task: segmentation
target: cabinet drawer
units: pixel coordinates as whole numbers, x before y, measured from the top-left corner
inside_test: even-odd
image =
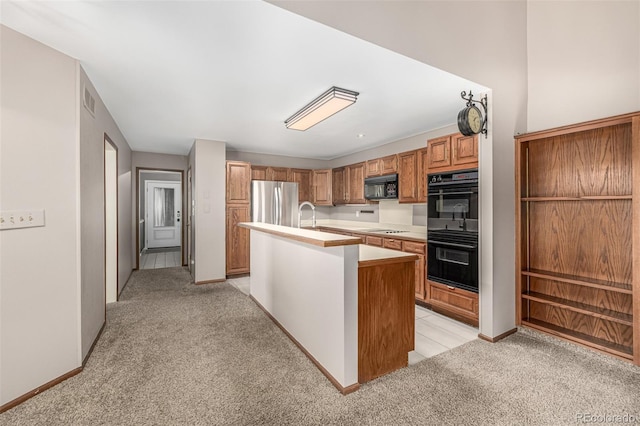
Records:
[[[438,283],[428,281],[429,293],[432,304],[444,305],[449,308],[463,315],[470,317],[477,317],[478,313],[478,294],[464,290],[459,288],[451,287]]]
[[[425,254],[425,249],[426,245],[425,243],[421,243],[408,241],[403,241],[403,251],[418,254]]]
[[[401,240],[385,238],[384,240],[383,247],[386,248],[397,250],[402,250],[402,242]]]
[[[370,236],[366,236],[366,244],[369,245],[381,247],[383,246],[383,238],[381,237]]]

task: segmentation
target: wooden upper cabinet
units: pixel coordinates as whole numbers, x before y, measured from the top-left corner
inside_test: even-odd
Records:
[[[294,182],[298,184],[298,202],[301,203],[305,201],[312,201],[312,171],[308,169],[289,169],[289,174],[287,178],[287,182]]]
[[[248,204],[250,200],[251,167],[250,163],[234,161],[227,161],[226,166],[226,202],[229,204]]]
[[[418,198],[420,203],[427,202],[427,183],[428,165],[429,157],[428,152],[428,148],[423,148],[418,150],[417,151],[417,162],[418,172],[417,176]]]
[[[364,162],[347,166],[348,186],[347,184],[348,192],[347,203],[359,204],[366,203],[366,200],[364,196],[364,183],[365,167],[366,163]]]
[[[332,169],[323,169],[321,170],[313,170],[312,177],[313,175],[313,203],[316,205],[324,205],[329,206],[333,204],[332,199]]]
[[[259,180],[264,181],[268,180],[267,177],[267,171],[268,167],[267,166],[263,166],[251,165],[251,180]]]
[[[458,133],[437,138],[427,141],[428,157],[428,173],[437,172],[442,172],[478,168],[478,135],[470,136],[465,136]]]
[[[267,167],[267,180],[272,181],[279,181],[284,182],[288,181],[289,169],[284,167]]]
[[[379,176],[381,175],[381,163],[380,159],[374,159],[372,160],[368,160],[366,163],[366,177],[370,177]]]
[[[347,203],[347,170],[343,167],[332,169],[332,194],[333,204],[338,205]]]
[[[380,158],[380,163],[381,175],[393,174],[398,172],[398,155],[394,154],[386,157]]]
[[[471,136],[464,136],[461,134],[456,134],[451,137],[452,155],[451,164],[455,166],[462,165],[470,168],[477,167],[478,161],[478,139],[477,135]]]
[[[451,166],[451,140],[450,135],[438,138],[429,140],[427,145],[428,153],[428,167],[430,171],[434,169],[445,168]]]
[[[418,154],[416,150],[398,154],[399,169],[398,178],[399,192],[398,201],[401,203],[414,203],[419,202],[417,182],[418,168]]]
[[[251,168],[251,180],[277,181],[285,182],[289,181],[291,169],[283,167],[262,166],[252,165]]]
[[[395,154],[393,155],[366,161],[366,172],[365,177],[371,177],[384,175],[397,173],[398,169],[398,156]]]

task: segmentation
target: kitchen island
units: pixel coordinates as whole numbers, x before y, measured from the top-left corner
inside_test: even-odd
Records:
[[[343,394],[355,391],[363,383],[407,365],[409,352],[414,348],[414,269],[417,256],[407,253],[362,245],[359,238],[261,223],[245,223],[238,225],[251,230],[251,297],[292,340]]]

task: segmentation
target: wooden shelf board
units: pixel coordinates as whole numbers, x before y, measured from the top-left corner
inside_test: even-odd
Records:
[[[557,336],[594,348],[628,360],[633,360],[633,351],[631,347],[621,345],[580,333],[552,324],[546,322],[533,319],[522,320],[523,325]]]
[[[535,277],[563,282],[594,288],[615,292],[626,294],[632,294],[633,292],[631,284],[621,283],[587,278],[573,275],[556,273],[548,271],[533,269],[520,271],[522,275]]]
[[[570,197],[545,196],[543,197],[521,197],[521,201],[526,202],[538,202],[561,201],[591,201],[614,200],[632,200],[632,195],[603,195],[599,196],[592,196]]]
[[[578,302],[568,300],[536,292],[522,293],[522,299],[529,300],[573,311],[582,314],[599,318],[606,320],[616,322],[628,326],[633,326],[633,319],[632,315],[601,308]]]

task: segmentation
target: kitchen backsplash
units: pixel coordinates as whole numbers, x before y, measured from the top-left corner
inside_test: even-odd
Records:
[[[352,206],[336,206],[334,207],[322,206],[316,206],[316,220],[325,219],[378,223],[386,223],[401,224],[419,226],[426,226],[426,204],[403,204],[398,207],[395,201],[396,206],[390,205],[382,205],[383,213],[380,212],[381,204],[376,204]],[[307,219],[311,214],[307,209],[303,213],[303,219]],[[391,210],[398,210],[395,217],[393,212],[384,216]],[[385,220],[394,220],[391,222],[384,222],[380,220],[381,216]]]

